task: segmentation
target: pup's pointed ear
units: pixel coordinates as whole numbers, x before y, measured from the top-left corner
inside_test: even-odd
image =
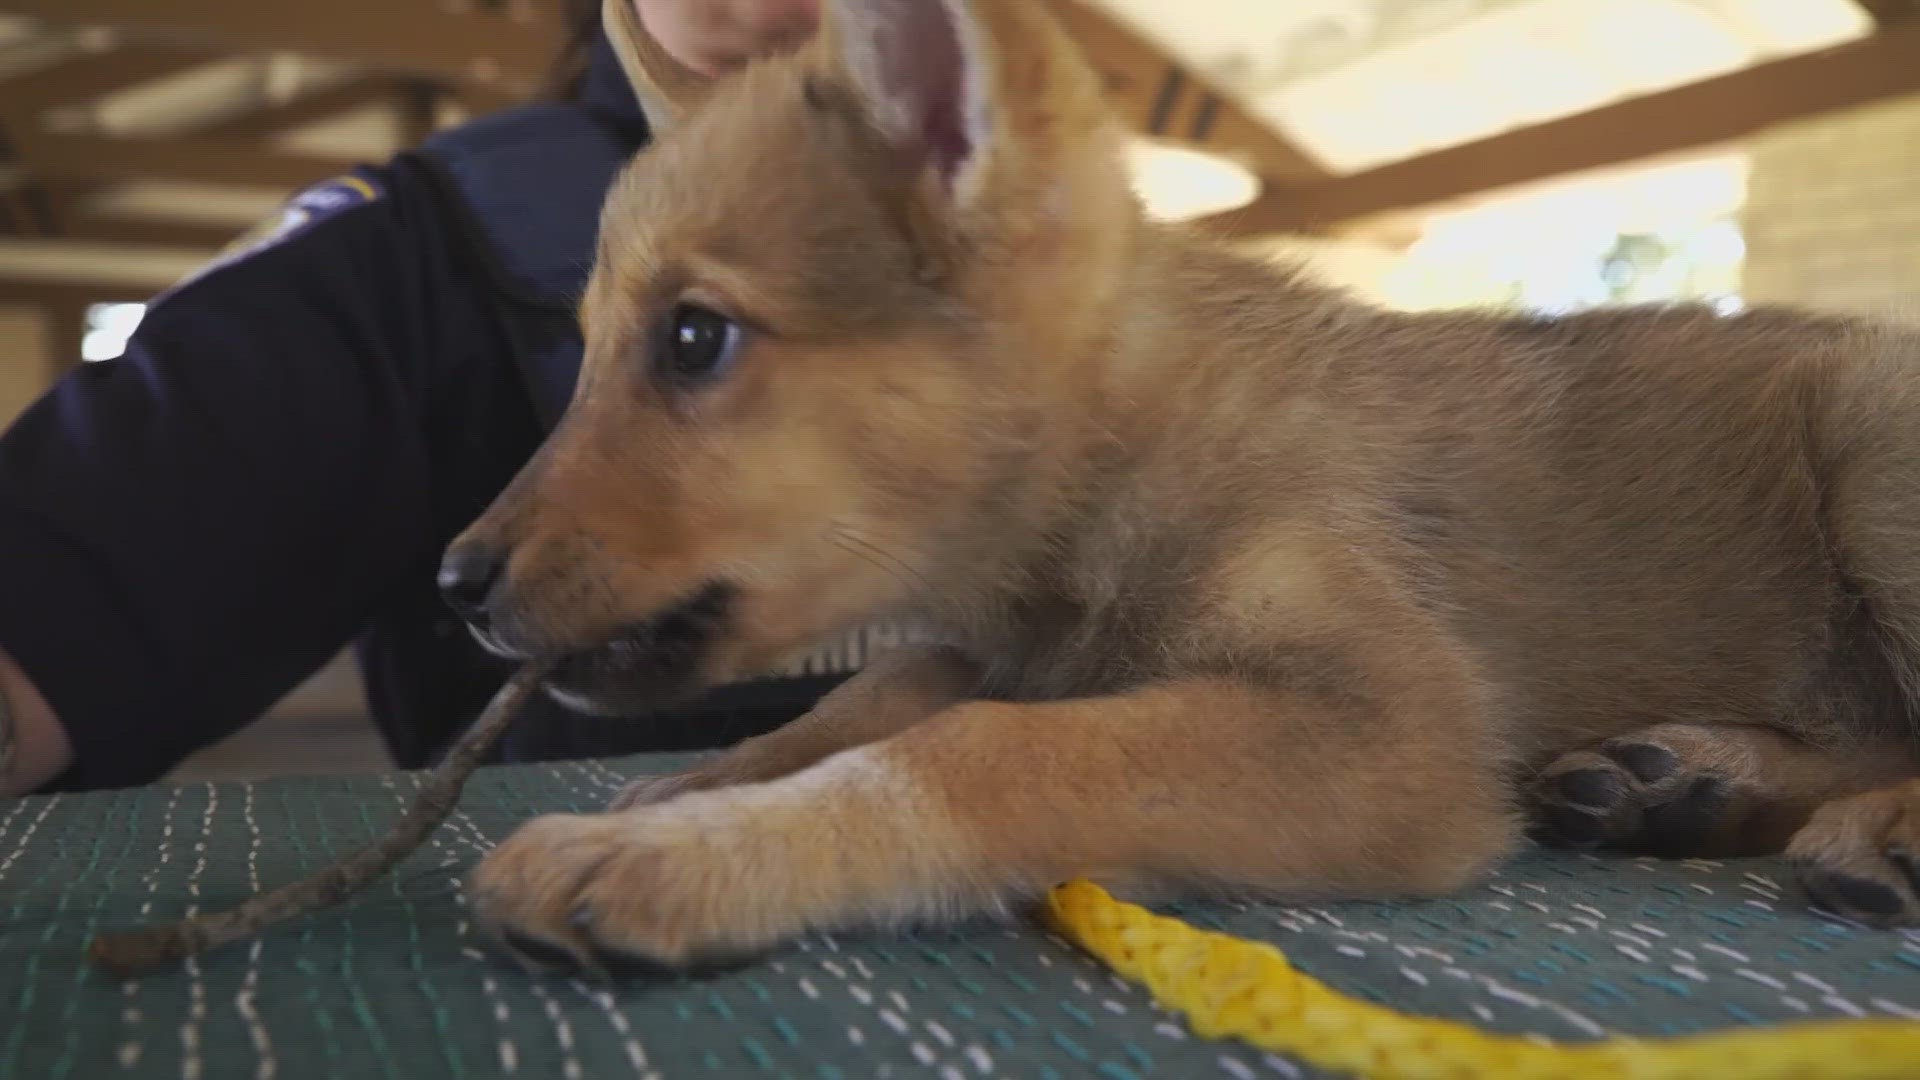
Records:
[[[1057,188],[1068,174],[1094,161],[1096,170],[1107,166],[1114,121],[1098,74],[1042,0],[825,0],[821,34],[828,59],[861,98],[866,115],[913,166],[939,182],[951,204],[974,204],[995,199],[1032,205],[1036,188]]]
[[[640,104],[654,137],[659,137],[682,119],[710,90],[711,81],[678,62],[655,40],[642,23],[634,0],[602,0],[602,25]]]
[[[829,0],[821,29],[829,51],[862,98],[869,116],[888,140],[915,166],[929,169],[950,190],[968,187],[994,149],[990,97],[992,56],[970,5],[963,0]]]

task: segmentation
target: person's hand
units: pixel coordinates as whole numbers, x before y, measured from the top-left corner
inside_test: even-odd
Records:
[[[66,769],[72,761],[72,748],[68,736],[49,705],[23,672],[4,652],[0,651],[0,705],[7,714],[0,720],[9,730],[0,733],[0,740],[10,744],[0,748],[0,800],[34,791]]]
[[[811,35],[818,21],[820,0],[634,0],[645,28],[670,55],[697,73],[711,77],[755,57],[782,50]]]

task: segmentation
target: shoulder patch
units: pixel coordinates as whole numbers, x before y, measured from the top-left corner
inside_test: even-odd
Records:
[[[149,303],[157,303],[166,296],[219,269],[233,265],[302,234],[318,224],[346,210],[374,202],[384,196],[384,191],[375,180],[355,173],[336,177],[311,185],[292,196],[273,214],[261,220],[230,242],[211,260],[165,290]]]

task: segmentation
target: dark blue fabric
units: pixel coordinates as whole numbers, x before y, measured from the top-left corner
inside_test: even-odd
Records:
[[[638,145],[630,133],[575,105],[553,104],[513,109],[427,141],[420,155],[438,171],[455,215],[462,218],[478,259],[494,276],[504,304],[520,309],[523,317],[533,320],[532,339],[521,342],[529,392],[542,423],[550,428],[567,406],[578,371],[581,346],[572,314],[590,271],[601,206],[611,180]]]
[[[77,367],[0,438],[0,644],[19,661],[63,717],[78,755],[71,786],[125,785],[155,778],[184,755],[248,722],[350,641],[413,579],[431,576],[441,545],[507,481],[541,438],[487,283],[453,243],[423,168],[405,161],[366,171],[387,194],[184,285],[154,304],[121,359]]]
[[[247,723],[348,643],[356,641],[378,721],[402,766],[424,765],[468,721],[503,677],[437,601],[432,576],[445,543],[479,513],[532,453],[570,395],[581,351],[570,308],[589,269],[600,200],[623,159],[644,142],[644,124],[604,39],[578,100],[483,118],[362,176],[383,192],[263,249],[209,270],[157,300],[121,358],[75,369],[0,438],[0,642],[48,697],[70,733],[78,763],[57,785],[69,789],[139,784],[157,778],[186,755]],[[506,757],[517,760],[716,745],[797,713],[824,685],[790,684],[779,692],[726,696],[702,710],[617,726],[565,715],[545,704],[515,727]]]

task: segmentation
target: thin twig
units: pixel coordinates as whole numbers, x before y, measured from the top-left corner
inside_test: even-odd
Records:
[[[94,938],[87,952],[93,964],[123,978],[257,934],[276,923],[333,906],[374,882],[419,847],[455,808],[464,785],[548,672],[543,664],[528,663],[510,679],[427,779],[409,809],[381,840],[324,869],[312,877],[254,897],[231,910]]]

